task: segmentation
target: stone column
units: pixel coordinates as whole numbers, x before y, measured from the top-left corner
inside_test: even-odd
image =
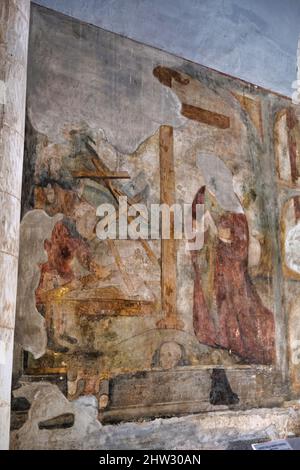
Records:
[[[28,37],[29,29],[30,0],[0,0],[0,449],[7,449],[9,444],[11,382],[17,282],[19,239],[20,207],[24,138],[26,87]]]

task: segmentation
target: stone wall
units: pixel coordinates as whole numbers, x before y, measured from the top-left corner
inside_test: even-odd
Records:
[[[56,386],[48,384],[26,385],[14,394],[19,397],[25,397],[31,405],[26,423],[18,430],[13,430],[11,438],[11,449],[36,449],[54,449],[97,450],[120,449],[124,450],[137,449],[220,450],[240,448],[249,450],[249,442],[256,442],[286,438],[292,438],[299,433],[300,414],[299,407],[287,407],[268,409],[257,409],[245,411],[222,411],[205,414],[185,416],[180,418],[158,419],[149,422],[129,423],[102,426],[97,418],[98,412],[98,403],[94,397],[82,397],[70,403],[66,399]],[[73,417],[74,425],[69,419]]]

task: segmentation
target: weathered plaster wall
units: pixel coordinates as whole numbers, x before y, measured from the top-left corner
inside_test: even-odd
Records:
[[[23,178],[20,264],[16,340],[16,350],[25,349],[15,373],[15,386],[21,383],[25,387],[14,392],[13,445],[17,448],[44,447],[49,436],[53,447],[70,447],[78,445],[78,429],[87,434],[90,424],[94,438],[90,446],[99,447],[99,433],[107,433],[96,420],[96,413],[103,423],[149,417],[179,415],[200,411],[218,411],[281,405],[299,395],[299,348],[297,335],[299,276],[298,272],[299,164],[299,125],[296,110],[289,99],[223,75],[206,68],[34,5],[32,9],[28,82],[26,142]],[[97,236],[97,206],[109,202],[123,212],[117,197],[126,194],[130,205],[137,201],[149,207],[153,203],[203,203],[209,217],[202,249],[189,252],[185,240],[100,240]],[[279,428],[292,412],[279,411]],[[129,425],[123,428],[143,433],[143,426]],[[91,403],[89,418],[81,411],[85,403]],[[247,415],[240,415],[243,429]]]
[[[161,49],[270,89],[290,96],[292,92],[292,83],[296,78],[296,56],[300,18],[300,5],[298,0],[288,0],[284,2],[280,0],[184,0],[125,0],[35,0],[40,4],[79,19]]]

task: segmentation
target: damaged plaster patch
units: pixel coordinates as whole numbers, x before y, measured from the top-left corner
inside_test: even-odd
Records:
[[[203,175],[206,184],[209,191],[214,194],[219,203],[224,210],[236,213],[243,213],[243,209],[238,198],[234,192],[233,177],[230,171],[220,157],[212,154],[206,154],[202,153],[197,156],[197,165],[200,169]]]
[[[61,445],[65,448],[75,449],[92,448],[97,445],[92,435],[96,435],[100,440],[101,430],[101,425],[97,418],[98,403],[95,397],[91,396],[82,397],[76,401],[70,402],[66,398],[60,391],[57,386],[46,382],[38,383],[27,384],[14,391],[14,397],[24,397],[32,404],[28,415],[28,419],[22,428],[12,433],[12,447],[23,449],[30,447],[37,449],[43,449],[48,446],[54,449]],[[68,424],[68,427],[63,425],[63,423]]]
[[[117,37],[112,33],[86,25],[82,28],[72,20],[59,14],[35,7],[32,13],[33,18],[30,45],[35,54],[31,54],[28,67],[29,75],[28,109],[32,124],[40,132],[45,134],[54,141],[62,140],[61,129],[63,124],[71,123],[76,115],[91,128],[102,128],[109,142],[121,153],[131,153],[150,136],[154,134],[161,124],[167,124],[176,127],[183,125],[187,120],[180,114],[181,104],[175,93],[160,84],[153,75],[152,70],[160,63],[170,66],[181,66],[181,61],[157,50],[152,50],[125,38]],[[38,40],[42,33],[43,41]]]
[[[40,278],[40,270],[39,265],[47,261],[47,255],[44,246],[44,241],[51,236],[52,231],[55,225],[63,217],[60,213],[51,218],[43,210],[34,210],[27,213],[22,220],[20,227],[20,245],[21,247],[19,261],[18,290],[16,316],[16,325],[15,340],[22,346],[24,350],[31,352],[35,358],[39,358],[45,353],[47,344],[47,337],[45,321],[36,308],[35,290],[38,286]]]
[[[289,268],[295,272],[300,273],[300,223],[296,225],[288,231],[285,242],[285,249],[286,263]]]

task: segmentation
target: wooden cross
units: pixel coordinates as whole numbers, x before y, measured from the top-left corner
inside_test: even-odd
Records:
[[[94,172],[90,170],[73,171],[72,176],[80,178],[90,178],[103,180],[104,185],[108,188],[117,203],[119,203],[119,197],[126,196],[128,205],[132,205],[138,202],[134,199],[128,198],[127,195],[113,184],[112,180],[119,179],[129,179],[130,175],[126,172],[111,172],[105,164],[100,158],[98,154],[92,146],[87,142],[85,142],[87,149],[92,155],[92,162],[95,168]],[[109,246],[129,293],[134,295],[134,287],[131,279],[127,272],[114,240],[108,239]],[[154,264],[157,264],[157,259],[147,240],[139,239],[147,255]],[[128,216],[128,222],[132,221],[133,217]]]
[[[170,215],[171,219],[170,224],[170,239],[161,239],[161,307],[164,318],[157,322],[157,328],[178,329],[183,329],[184,323],[178,318],[177,311],[177,277],[176,273],[177,267],[177,244],[174,236],[174,214]],[[170,208],[175,202],[175,177],[173,147],[173,128],[170,126],[161,126],[159,134],[160,170],[160,196],[161,204],[167,204]]]

